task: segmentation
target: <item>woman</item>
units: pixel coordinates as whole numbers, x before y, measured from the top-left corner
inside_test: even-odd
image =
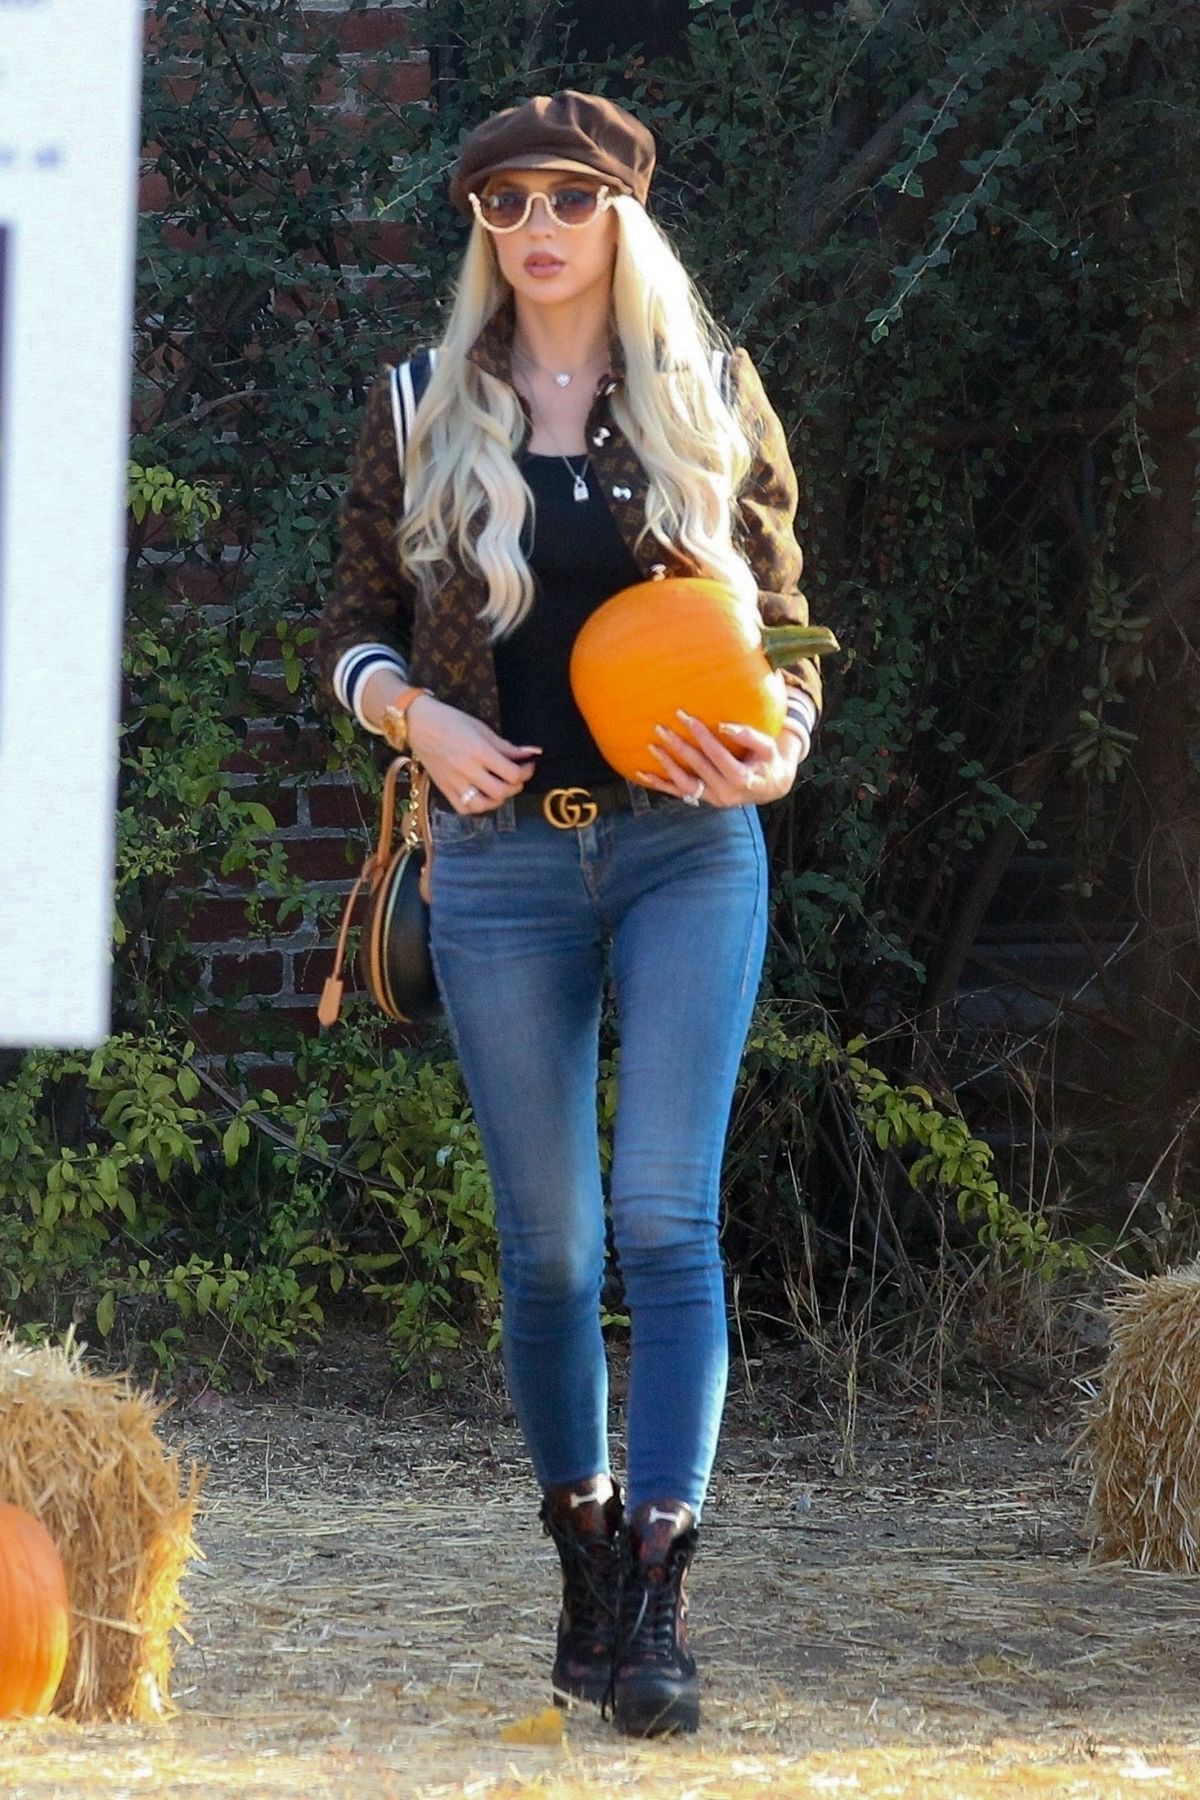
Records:
[[[399,473],[388,380],[373,387],[342,519],[341,557],[317,644],[322,689],[423,764],[434,784],[431,937],[434,963],[496,1193],[508,1383],[543,1495],[541,1517],[562,1558],[563,1590],[553,1681],[556,1698],[611,1699],[618,1729],[636,1735],[697,1728],[696,1664],[685,1643],[683,1587],[712,1466],[726,1384],[727,1332],[718,1237],[718,1178],[733,1089],[761,969],[766,932],[766,860],[755,806],[786,795],[809,748],[821,698],[815,662],[789,670],[788,721],[777,739],[732,720],[712,731],[689,719],[690,743],[664,718],[635,784],[607,766],[570,696],[567,658],[583,619],[616,590],[654,575],[704,573],[728,582],[771,623],[807,620],[793,520],[797,491],[782,432],[746,352],[728,354],[681,266],[644,210],[655,158],[651,133],[611,101],[569,91],[532,100],[483,122],[464,142],[450,192],[473,223],[454,305]],[[626,1501],[608,1469],[606,1361],[598,1314],[606,1244],[596,1117],[598,1039],[606,964],[613,980],[621,1045],[610,1206],[632,1329]]]

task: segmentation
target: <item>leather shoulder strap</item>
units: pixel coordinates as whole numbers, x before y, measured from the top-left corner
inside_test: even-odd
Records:
[[[339,1016],[345,986],[344,969],[349,933],[358,900],[364,888],[373,895],[390,866],[397,805],[397,781],[405,770],[411,770],[412,796],[417,808],[416,825],[426,849],[426,857],[420,873],[420,891],[427,904],[429,899],[429,869],[432,853],[432,843],[428,816],[428,776],[410,758],[401,755],[392,759],[384,778],[380,830],[376,847],[367,857],[346,901],[337,941],[333,968],[323,987],[317,1010],[319,1022],[326,1027],[334,1024]],[[412,842],[406,828],[405,839]]]

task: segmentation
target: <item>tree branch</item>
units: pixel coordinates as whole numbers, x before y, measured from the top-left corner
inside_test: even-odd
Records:
[[[1004,821],[996,830],[972,876],[935,961],[931,961],[924,999],[925,1008],[935,1010],[949,1003],[957,989],[965,962],[974,944],[1003,873],[1023,838],[1014,821]],[[1200,549],[1185,559],[1151,604],[1143,637],[1137,642],[1122,645],[1110,658],[1111,673],[1119,678],[1174,617],[1179,605],[1193,596],[1200,578]],[[1013,798],[1025,805],[1040,798],[1056,770],[1058,754],[1078,724],[1078,700],[1073,700],[1060,714],[1044,743],[1016,766],[1010,784]],[[1134,590],[1144,586],[1150,577],[1144,574],[1134,585]]]

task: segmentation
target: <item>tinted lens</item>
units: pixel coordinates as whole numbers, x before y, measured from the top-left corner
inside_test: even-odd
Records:
[[[508,191],[484,197],[482,203],[483,213],[488,222],[502,229],[513,227],[523,219],[529,198],[524,192]]]
[[[586,223],[596,211],[597,195],[595,190],[579,188],[563,188],[551,196],[551,203],[556,217],[564,224],[573,225]]]

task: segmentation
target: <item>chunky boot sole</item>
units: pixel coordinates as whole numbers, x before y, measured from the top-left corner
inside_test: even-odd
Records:
[[[646,1671],[624,1679],[618,1678],[615,1684],[614,1705],[614,1721],[618,1732],[633,1737],[651,1737],[679,1733],[695,1733],[700,1724],[699,1677],[679,1678]]]

